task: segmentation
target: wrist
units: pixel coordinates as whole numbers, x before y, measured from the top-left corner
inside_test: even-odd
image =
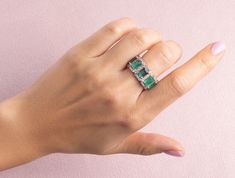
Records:
[[[39,140],[35,139],[30,135],[28,127],[30,127],[25,120],[26,119],[21,109],[22,103],[20,99],[15,97],[4,101],[0,103],[0,141],[1,139],[0,146],[0,170],[2,170],[19,165],[25,163],[29,162],[44,155],[49,154],[47,150],[43,149]]]

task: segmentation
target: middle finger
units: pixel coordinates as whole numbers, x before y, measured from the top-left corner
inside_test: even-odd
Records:
[[[124,69],[128,61],[135,56],[143,52],[148,49],[155,44],[161,40],[159,33],[151,29],[137,29],[132,31],[124,37],[108,51],[102,55],[103,62],[106,64],[108,63],[111,67],[110,66],[111,70],[116,69],[116,70],[120,70]]]

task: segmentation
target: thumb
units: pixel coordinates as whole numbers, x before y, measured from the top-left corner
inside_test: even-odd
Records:
[[[177,156],[182,157],[184,154],[184,149],[181,145],[180,143],[173,139],[159,134],[151,133],[136,132],[126,138],[119,146],[116,152],[117,153],[127,153],[143,155],[150,155],[164,152],[165,153],[173,156]]]

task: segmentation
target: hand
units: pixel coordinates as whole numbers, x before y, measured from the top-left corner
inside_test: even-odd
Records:
[[[2,122],[12,133],[11,141],[19,143],[22,150],[27,146],[34,154],[25,162],[43,155],[56,152],[71,153],[85,153],[100,154],[129,153],[147,155],[163,152],[182,157],[184,150],[180,143],[170,138],[154,133],[143,133],[137,131],[147,124],[170,104],[187,92],[218,63],[224,54],[224,44],[217,42],[207,46],[186,63],[169,74],[159,82],[157,86],[150,90],[144,90],[137,80],[126,66],[129,60],[138,54],[142,54],[146,63],[157,77],[164,72],[180,58],[182,52],[180,47],[175,41],[163,41],[159,33],[151,29],[138,28],[131,18],[123,18],[109,23],[89,37],[72,48],[53,66],[30,87],[16,96],[1,103]]]

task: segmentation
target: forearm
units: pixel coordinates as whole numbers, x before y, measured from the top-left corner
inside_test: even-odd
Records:
[[[4,170],[24,163],[29,162],[43,155],[39,150],[37,145],[33,143],[25,133],[24,131],[24,127],[28,127],[21,124],[20,121],[19,117],[21,117],[19,113],[18,114],[17,104],[16,100],[12,99],[0,103],[0,170]]]

